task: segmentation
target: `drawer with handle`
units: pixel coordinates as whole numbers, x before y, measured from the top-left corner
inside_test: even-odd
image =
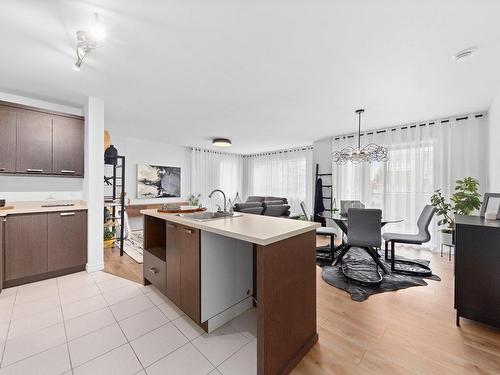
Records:
[[[143,268],[144,278],[146,279],[154,285],[161,291],[164,293],[166,292],[166,262],[151,253],[147,249],[144,252],[143,264]]]

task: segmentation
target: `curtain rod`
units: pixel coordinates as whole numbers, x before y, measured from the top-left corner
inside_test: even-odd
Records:
[[[221,151],[212,150],[196,147],[188,147],[193,151],[205,152],[210,153],[225,155],[241,157],[249,157],[269,155],[288,153],[303,151],[308,150],[312,150],[314,146],[304,146],[300,147],[294,148],[266,152],[250,154],[240,154],[232,153]]]
[[[224,155],[241,157],[244,155],[239,154],[221,151],[212,150],[196,147],[189,147],[192,151],[196,151],[210,153]]]
[[[298,152],[302,151],[311,150],[313,149],[313,146],[303,146],[301,147],[293,148],[266,152],[241,155],[244,157],[253,157],[271,155],[281,154]]]
[[[440,119],[421,122],[415,124],[411,124],[396,126],[389,127],[377,130],[371,130],[362,132],[360,136],[385,133],[389,131],[405,130],[409,128],[423,127],[431,125],[439,124],[448,123],[452,120],[458,122],[464,120],[466,120],[470,117],[479,118],[487,116],[487,112],[480,112],[466,115],[454,116],[448,118],[444,118]],[[337,140],[356,137],[358,133],[353,133],[351,134],[341,135],[332,137],[333,140]]]

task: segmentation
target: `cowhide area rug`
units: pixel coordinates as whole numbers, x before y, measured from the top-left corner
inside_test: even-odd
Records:
[[[386,261],[382,255],[381,260],[388,270],[388,274],[382,274],[383,278],[381,284],[375,285],[364,284],[353,281],[346,277],[342,271],[341,264],[334,266],[331,265],[332,262],[321,258],[317,258],[317,263],[322,269],[322,277],[325,282],[337,288],[344,290],[350,294],[352,300],[361,302],[367,299],[370,295],[418,286],[427,286],[425,279],[438,281],[442,280],[434,274],[429,277],[424,277],[390,273],[390,260]],[[344,269],[349,275],[359,279],[365,278],[370,279],[377,277],[377,268],[373,260],[363,249],[357,248],[353,248],[343,257]],[[423,259],[411,259],[428,266],[430,261]],[[399,256],[395,259],[408,260],[410,259]],[[412,266],[404,266],[411,269]]]

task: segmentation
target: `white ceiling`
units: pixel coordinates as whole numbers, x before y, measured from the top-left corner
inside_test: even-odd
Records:
[[[211,137],[230,137],[233,141],[233,151],[246,153],[309,144],[315,139],[356,130],[354,110],[360,106],[366,108],[364,128],[375,128],[487,109],[500,86],[500,0],[328,0],[140,0],[59,0],[1,0],[0,5],[0,89],[70,104],[82,103],[87,95],[103,97],[106,108],[106,126],[117,134],[184,145],[209,146]],[[75,32],[88,27],[95,11],[99,12],[107,29],[108,37],[103,47],[89,55],[80,72],[73,72]],[[479,46],[479,54],[458,64],[450,59],[453,54],[469,46]]]

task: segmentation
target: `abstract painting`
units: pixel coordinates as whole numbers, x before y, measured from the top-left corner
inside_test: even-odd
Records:
[[[177,167],[171,167],[148,165],[137,165],[137,198],[159,198],[180,197],[181,191],[181,168]]]

